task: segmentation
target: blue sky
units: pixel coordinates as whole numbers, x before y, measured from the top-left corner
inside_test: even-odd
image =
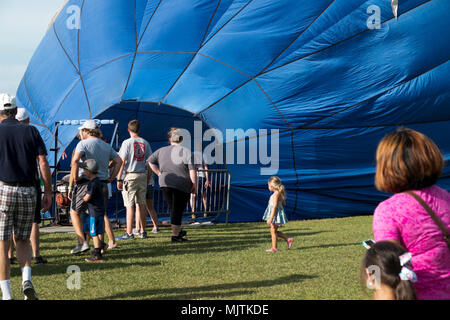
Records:
[[[35,50],[46,32],[50,22],[55,14],[66,2],[66,0],[0,0],[0,92],[6,92],[12,95],[16,95],[16,91],[28,64]]]

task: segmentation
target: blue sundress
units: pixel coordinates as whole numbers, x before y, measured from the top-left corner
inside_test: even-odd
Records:
[[[287,223],[288,222],[281,199],[280,201],[279,199],[277,208],[275,213],[274,218],[272,221],[272,224],[280,226]],[[274,205],[273,202],[273,198],[274,194],[273,193],[271,197],[270,197],[268,205],[264,213],[263,218],[264,221],[268,221],[270,219],[272,211]]]

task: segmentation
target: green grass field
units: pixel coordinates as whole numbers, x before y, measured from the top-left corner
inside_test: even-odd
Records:
[[[161,234],[150,234],[150,239],[137,239],[133,241],[119,241],[119,248],[107,251],[104,263],[88,263],[83,261],[89,254],[75,256],[68,254],[75,244],[75,234],[41,233],[41,251],[43,256],[49,260],[49,264],[33,266],[32,279],[40,299],[185,299],[282,300],[319,299],[371,299],[362,289],[359,280],[360,264],[365,251],[360,242],[371,237],[372,216],[358,217],[300,221],[291,221],[281,230],[294,238],[293,248],[289,252],[283,239],[279,244],[280,252],[268,254],[265,250],[271,247],[269,228],[265,223],[243,223],[197,227],[187,227],[189,242],[171,244],[169,228],[161,228]],[[21,277],[19,267],[13,264],[11,273],[13,295],[16,300],[23,297],[20,290]],[[67,283],[72,275],[67,273],[68,267],[74,265],[80,268],[81,289],[68,289]],[[122,234],[122,230],[115,230],[116,236]]]

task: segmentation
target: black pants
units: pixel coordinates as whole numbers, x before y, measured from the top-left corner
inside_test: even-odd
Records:
[[[190,198],[190,193],[186,193],[176,189],[164,187],[162,188],[164,200],[167,202],[169,208],[171,221],[171,224],[174,225],[180,226],[182,221],[182,214],[185,209]]]

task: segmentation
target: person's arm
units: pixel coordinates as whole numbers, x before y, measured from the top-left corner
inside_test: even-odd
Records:
[[[121,167],[123,162],[120,156],[118,156],[113,159],[112,158],[113,164],[113,165],[111,169],[110,170],[110,176],[108,180],[108,183],[113,181],[116,178]]]
[[[192,194],[196,194],[197,188],[197,170],[193,169],[190,169],[189,172],[190,178],[193,185],[192,188],[191,192]]]
[[[205,172],[205,187],[207,187],[211,186],[211,183],[209,179],[209,173],[208,168],[209,170],[208,164],[207,166],[205,163],[204,168],[207,171],[203,171]]]
[[[90,194],[86,194],[83,198],[84,203],[85,202],[89,202],[91,199],[91,195]]]
[[[85,202],[89,202],[91,199],[94,192],[95,184],[94,184],[91,182],[88,183],[86,194],[83,198],[84,203]]]
[[[151,163],[149,163],[150,168],[152,171],[153,172],[159,177],[161,174],[160,170],[158,166],[158,165]]]
[[[158,150],[150,156],[148,160],[149,166],[150,168],[158,177],[161,176],[161,172],[159,166],[158,158],[159,154],[159,150]]]
[[[149,184],[153,173],[153,171],[149,162],[146,163],[148,163],[147,178],[147,185]]]
[[[42,201],[42,209],[41,207],[42,212],[46,212],[49,210],[52,203],[52,187],[50,167],[47,159],[45,155],[39,155],[37,159],[38,159],[40,174],[44,184],[44,193]]]
[[[125,166],[126,162],[125,158],[121,158],[122,162],[119,169],[117,176],[117,189],[119,190],[123,190],[123,181],[122,179],[123,173]]]
[[[268,219],[267,224],[270,225],[272,224],[278,205],[279,197],[279,192],[277,191],[274,192],[273,206],[270,218]]]
[[[73,155],[71,163],[71,168],[68,191],[69,189],[68,196],[71,201],[72,199],[72,194],[73,188],[76,183],[78,179],[79,169],[79,162],[81,159],[83,155],[81,152],[75,152]]]

